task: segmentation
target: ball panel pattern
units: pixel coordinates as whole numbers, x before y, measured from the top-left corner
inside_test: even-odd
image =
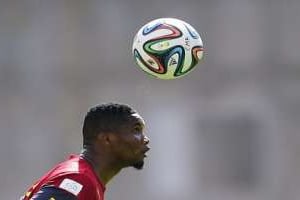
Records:
[[[133,52],[135,60],[142,70],[151,75],[161,79],[172,79],[180,77],[191,71],[196,65],[203,55],[203,47],[201,38],[195,29],[190,25],[181,20],[170,18],[162,18],[150,22],[140,29],[135,37],[133,45]]]

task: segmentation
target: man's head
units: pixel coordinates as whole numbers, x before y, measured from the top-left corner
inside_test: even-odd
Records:
[[[84,147],[91,146],[99,151],[106,154],[116,163],[123,167],[132,166],[140,170],[143,167],[145,154],[149,149],[148,145],[149,139],[143,134],[145,123],[141,116],[137,112],[127,105],[114,103],[109,103],[107,104],[102,104],[94,107],[89,110],[85,117],[83,127],[83,143]]]

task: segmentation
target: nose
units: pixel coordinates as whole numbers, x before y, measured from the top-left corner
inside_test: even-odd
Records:
[[[145,145],[149,144],[150,140],[147,136],[144,136],[144,143]]]

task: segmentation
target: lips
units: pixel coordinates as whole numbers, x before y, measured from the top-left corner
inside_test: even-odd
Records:
[[[146,152],[150,150],[150,147],[148,146],[147,145],[144,152]]]
[[[144,155],[144,157],[147,157],[146,153],[150,150],[150,147],[146,146],[144,150],[142,151]]]

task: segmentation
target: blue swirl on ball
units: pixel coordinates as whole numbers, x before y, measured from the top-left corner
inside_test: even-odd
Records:
[[[145,35],[149,34],[150,33],[160,26],[162,23],[158,22],[152,25],[149,25],[144,28],[142,34]]]
[[[199,39],[200,37],[196,31],[194,30],[193,30],[186,25],[185,26],[190,35],[193,39]]]
[[[164,66],[168,66],[168,63],[170,59],[173,55],[178,54],[178,60],[176,72],[178,71],[178,68],[180,68],[181,70],[184,60],[185,53],[183,47],[181,46],[174,46],[176,47],[172,48],[165,57],[164,62]]]

